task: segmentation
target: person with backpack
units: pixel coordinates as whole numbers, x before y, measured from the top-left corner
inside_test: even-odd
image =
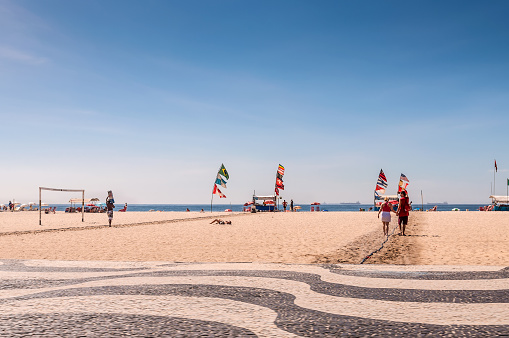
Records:
[[[406,190],[405,192],[404,190],[400,192],[400,196],[398,207],[396,213],[398,216],[398,223],[400,232],[399,235],[403,236],[407,236],[405,234],[406,225],[408,224],[408,218],[410,209],[409,200]]]

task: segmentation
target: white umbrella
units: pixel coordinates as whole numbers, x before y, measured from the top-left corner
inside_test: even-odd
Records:
[[[24,207],[28,206],[28,204],[21,204],[20,207]]]
[[[37,205],[37,203],[31,202],[29,202],[28,205],[32,206],[33,205]]]

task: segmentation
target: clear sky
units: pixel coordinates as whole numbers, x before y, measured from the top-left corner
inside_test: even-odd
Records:
[[[286,166],[284,198],[302,203],[358,201],[370,203],[379,170],[383,168],[389,181],[389,192],[396,192],[400,172],[408,175],[410,196],[415,202],[423,189],[425,202],[488,203],[495,157],[499,167],[496,182],[496,194],[505,194],[509,167],[509,1],[134,1],[0,0],[0,131],[1,135],[0,204],[14,198],[23,202],[36,200],[39,186],[86,189],[88,197],[105,197],[105,190],[113,189],[118,200],[134,203],[208,203],[217,169],[224,162],[231,176],[222,202],[242,203],[250,199],[254,189],[259,194],[272,194],[278,163]],[[47,193],[50,202],[64,202],[70,196]]]

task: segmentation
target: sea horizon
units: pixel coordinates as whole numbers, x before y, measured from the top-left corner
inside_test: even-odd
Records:
[[[176,212],[184,212],[188,207],[191,212],[198,212],[202,209],[206,212],[211,212],[211,204],[183,204],[147,203],[148,204],[140,203],[135,204],[128,203],[127,212],[141,212],[153,210],[155,211]],[[346,212],[357,211],[361,208],[368,212],[369,207],[373,207],[373,204],[367,204],[363,203],[359,204],[333,204],[323,203],[319,205],[320,211],[333,212]],[[471,203],[472,204],[463,203],[434,204],[423,204],[425,210],[437,205],[437,211],[451,211],[458,208],[461,212],[467,210],[474,211],[489,204]],[[212,212],[222,212],[229,208],[234,212],[243,212],[244,204],[223,204],[212,204]],[[310,204],[294,203],[295,206],[301,206],[300,212],[310,212],[312,206]],[[58,204],[48,203],[49,207],[56,207],[58,211],[63,211],[71,204]],[[122,208],[125,202],[115,203],[117,211]],[[421,204],[413,203],[414,209],[421,208]],[[280,203],[279,210],[284,209]]]

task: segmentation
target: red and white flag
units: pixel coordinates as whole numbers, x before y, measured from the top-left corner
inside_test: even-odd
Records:
[[[220,198],[226,198],[226,195],[225,195],[221,192],[217,186],[217,185],[214,184],[213,194],[215,194],[219,195]]]

